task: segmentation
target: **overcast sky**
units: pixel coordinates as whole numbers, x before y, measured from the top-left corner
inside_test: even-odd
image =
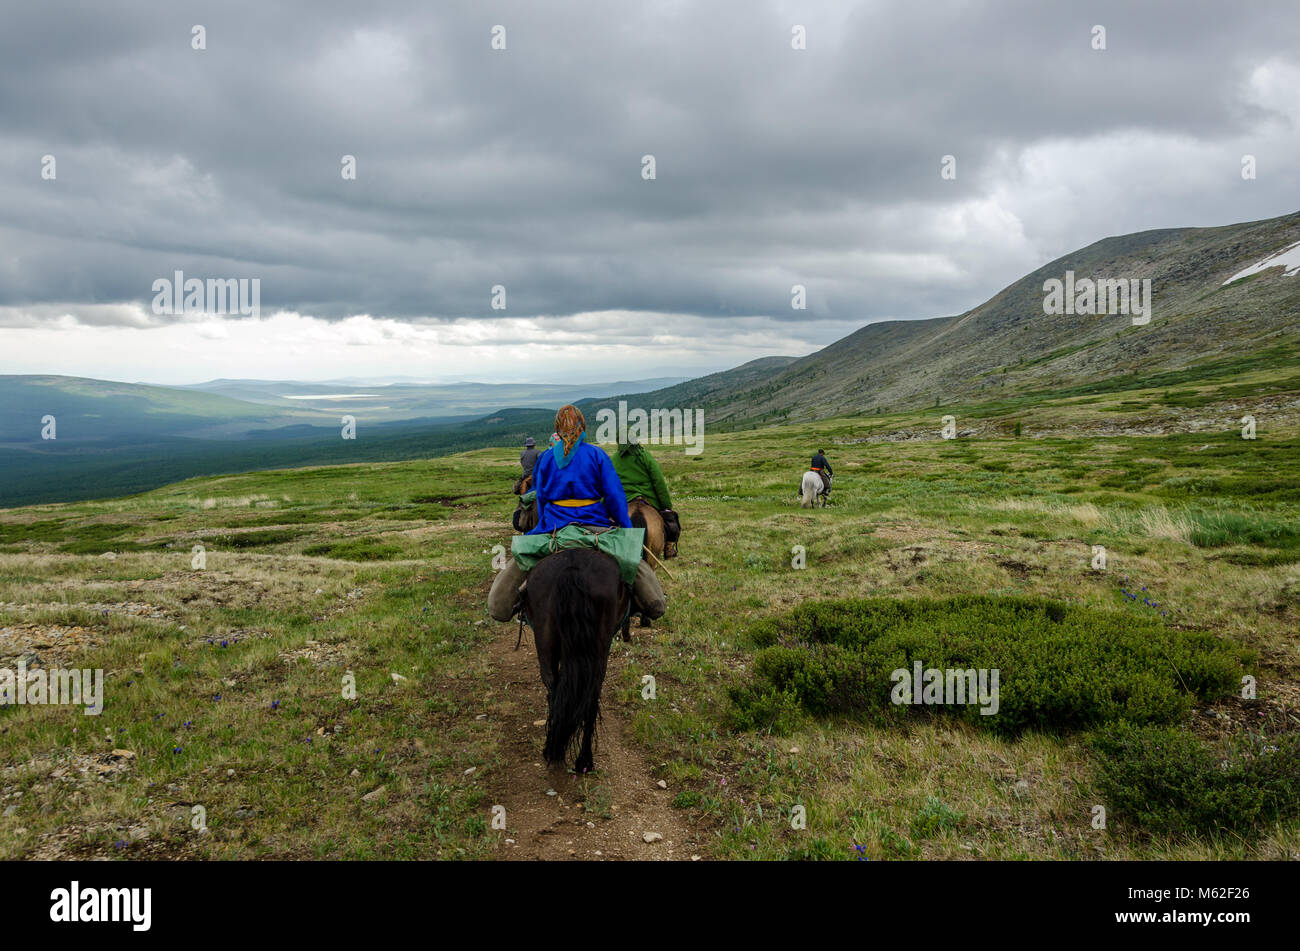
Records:
[[[64,3],[0,1],[0,370],[181,384],[219,377],[319,379],[400,375],[442,380],[597,380],[697,374],[769,354],[805,354],[869,322],[959,314],[1059,254],[1117,233],[1263,219],[1300,210],[1300,6],[1296,0],[1117,2],[731,2],[396,2],[348,0]],[[179,270],[187,277],[260,280],[260,317],[153,313],[154,282]],[[807,286],[807,310],[791,309],[791,285]],[[1256,156],[1257,179],[1242,180],[1242,155]],[[956,179],[941,178],[942,156],[956,156]],[[492,286],[505,286],[505,310],[492,309]],[[807,49],[791,49],[795,25],[804,27]],[[356,180],[343,178],[343,156],[355,156]],[[654,155],[655,178],[643,178],[643,155]],[[1105,27],[1105,50],[1093,49],[1095,25]],[[194,50],[194,26],[204,26],[206,49]],[[504,26],[505,49],[492,49],[495,26]]]

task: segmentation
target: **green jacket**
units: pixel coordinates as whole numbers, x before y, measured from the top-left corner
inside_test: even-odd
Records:
[[[669,509],[673,506],[667,485],[659,465],[643,446],[620,446],[612,456],[613,466],[621,482],[628,502],[642,496],[658,509]]]

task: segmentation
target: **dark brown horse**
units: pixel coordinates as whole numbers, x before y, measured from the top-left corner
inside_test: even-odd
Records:
[[[533,629],[542,679],[548,693],[548,712],[543,757],[550,763],[563,763],[572,747],[579,745],[574,771],[584,774],[594,767],[592,747],[609,652],[614,632],[624,622],[630,605],[630,592],[621,579],[617,561],[606,553],[584,548],[572,548],[546,556],[529,572],[522,596],[523,615]]]

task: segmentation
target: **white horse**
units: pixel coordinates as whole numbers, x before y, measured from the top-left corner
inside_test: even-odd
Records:
[[[820,473],[810,470],[804,473],[801,484],[801,508],[816,507],[819,501],[821,507],[825,507],[827,500],[827,493]]]

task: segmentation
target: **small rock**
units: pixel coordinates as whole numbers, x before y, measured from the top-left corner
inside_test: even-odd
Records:
[[[469,776],[476,772],[476,767],[471,767],[466,769],[463,773],[464,776]]]
[[[663,840],[663,836],[657,832],[645,832],[642,837],[644,842],[648,844]]]
[[[377,799],[386,792],[386,785],[381,785],[381,786],[362,796],[362,800],[366,802],[371,802]]]
[[[402,675],[392,671],[391,676],[395,683],[405,681],[408,679]]]
[[[506,840],[505,838],[505,843],[511,845],[515,844],[515,839],[511,838],[507,838]]]
[[[662,780],[658,780],[656,785],[661,789],[667,789],[668,787],[666,781]]]
[[[548,789],[546,792],[546,796],[557,796],[558,794],[556,790],[552,789]]]
[[[4,809],[3,816],[8,817],[13,816],[17,811],[18,806],[14,805],[10,805]]]
[[[354,768],[349,775],[352,777],[358,777],[361,775],[359,769]]]
[[[232,768],[227,770],[226,775],[229,777],[233,777],[235,774],[235,770]]]
[[[533,721],[533,725],[536,727],[545,726],[546,720],[542,719]]]
[[[796,754],[800,752],[799,748],[797,746],[793,746],[787,751],[791,754]]]
[[[700,861],[701,857],[698,855],[692,855],[690,858],[691,861]]]

